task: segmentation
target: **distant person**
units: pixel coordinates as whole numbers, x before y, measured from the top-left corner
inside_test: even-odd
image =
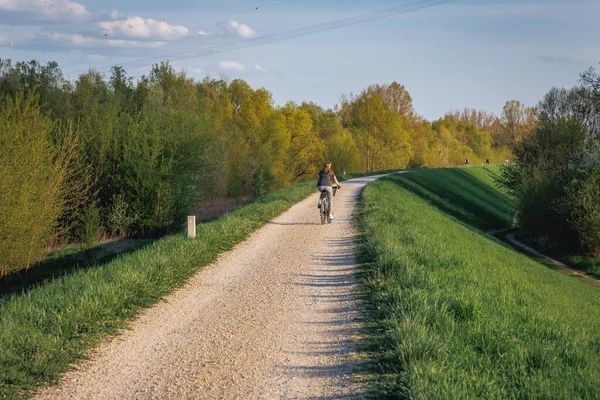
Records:
[[[489,159],[486,159],[486,165],[489,165],[490,164]]]
[[[468,167],[469,167],[469,160],[467,157],[465,160],[465,166]]]
[[[333,191],[332,187],[334,182],[338,189],[342,187],[341,186],[338,181],[334,172],[331,168],[331,162],[327,161],[324,165],[323,169],[318,173],[319,177],[317,184],[317,189],[321,192],[325,190],[327,194],[329,200],[330,208],[330,215],[331,219],[334,219],[333,210]],[[322,207],[321,206],[321,199],[319,196],[318,208]]]

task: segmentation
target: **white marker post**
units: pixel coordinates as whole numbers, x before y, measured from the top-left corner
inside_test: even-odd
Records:
[[[188,216],[188,237],[193,238],[197,237],[196,236],[196,216],[194,215],[192,216]]]

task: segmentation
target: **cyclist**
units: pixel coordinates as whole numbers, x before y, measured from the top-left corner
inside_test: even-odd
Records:
[[[323,169],[319,173],[319,178],[317,184],[317,189],[321,192],[326,191],[329,200],[330,208],[330,218],[334,220],[333,209],[333,191],[332,187],[334,182],[338,189],[341,187],[331,167],[331,162],[327,161],[324,165]],[[322,207],[321,206],[321,196],[319,199],[318,208]]]

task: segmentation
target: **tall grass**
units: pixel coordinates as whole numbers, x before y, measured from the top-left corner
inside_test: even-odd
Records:
[[[142,308],[150,306],[182,284],[201,267],[210,263],[221,253],[231,248],[253,231],[313,191],[315,182],[308,181],[267,195],[212,222],[198,225],[196,239],[189,239],[183,234],[166,237],[134,253],[121,256],[108,263],[74,271],[21,292],[0,296],[0,398],[17,398],[37,387],[56,380],[68,365],[84,355],[87,350],[108,335],[125,326]]]
[[[496,169],[474,168],[419,171],[382,179],[367,186],[363,192],[360,223],[365,232],[360,257],[365,264],[366,286],[375,325],[374,343],[380,351],[377,395],[426,399],[447,398],[550,399],[598,398],[600,391],[600,291],[578,281],[546,268],[481,231],[510,223],[512,202],[493,186]]]

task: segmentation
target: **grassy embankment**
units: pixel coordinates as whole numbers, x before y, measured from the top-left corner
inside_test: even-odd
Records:
[[[364,262],[365,286],[374,326],[372,343],[379,351],[376,394],[415,398],[546,398],[551,399],[596,398],[600,392],[600,291],[582,282],[546,268],[483,231],[510,226],[513,210],[513,202],[494,186],[493,179],[499,173],[496,168],[420,170],[383,179],[366,186],[362,197],[360,224],[364,231],[361,257]]]

